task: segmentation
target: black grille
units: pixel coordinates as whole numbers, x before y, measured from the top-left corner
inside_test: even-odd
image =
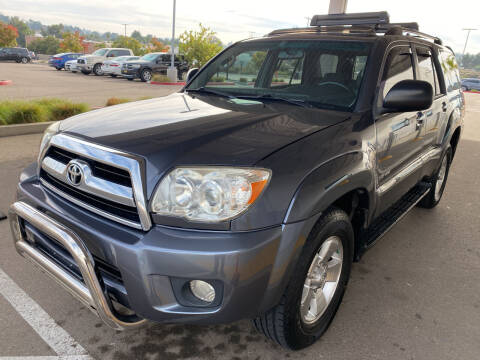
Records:
[[[97,161],[84,157],[78,155],[63,149],[53,146],[51,146],[47,152],[46,156],[48,156],[64,164],[68,164],[68,162],[74,159],[78,159],[84,161],[88,163],[92,171],[93,176],[121,185],[129,187],[132,187],[130,175],[128,171]]]
[[[85,62],[86,61],[82,59],[78,59],[77,62],[77,63],[84,64]]]
[[[114,202],[80,190],[74,187],[60,181],[50,175],[42,169],[39,176],[45,181],[59,190],[72,197],[86,204],[93,206],[93,207],[119,217],[138,223],[140,221],[137,209],[136,207],[132,207]]]

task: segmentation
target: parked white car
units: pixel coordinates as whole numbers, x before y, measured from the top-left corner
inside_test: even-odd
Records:
[[[111,58],[122,56],[134,56],[134,55],[131,49],[121,48],[103,48],[97,50],[91,54],[82,56],[77,59],[77,67],[79,71],[86,75],[90,74],[92,71],[95,75],[99,76],[103,75],[102,69],[101,67],[103,62]]]
[[[120,57],[116,57],[109,60],[105,60],[103,63],[101,68],[104,74],[105,75],[109,75],[112,77],[121,76],[121,73],[122,65],[127,62],[131,60],[137,60],[141,57],[137,56],[118,56]]]
[[[73,59],[75,60],[70,60],[66,62],[64,66],[66,72],[67,71],[71,71],[72,73],[76,73],[77,71],[77,59]]]

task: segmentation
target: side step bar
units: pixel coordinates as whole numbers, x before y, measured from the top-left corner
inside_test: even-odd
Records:
[[[43,270],[75,297],[99,316],[102,321],[112,328],[119,330],[140,326],[147,321],[143,319],[133,322],[126,322],[120,319],[110,307],[110,303],[103,290],[95,271],[95,267],[93,258],[81,239],[72,231],[56,221],[23,202],[16,202],[10,206],[9,215],[10,224],[16,248],[18,252]],[[84,282],[79,281],[30,244],[20,226],[21,218],[39,230],[59,242],[69,251],[79,268]]]
[[[378,217],[362,235],[361,239],[361,243],[364,247],[362,253],[366,250],[371,247],[379,240],[414,207],[419,202],[427,195],[431,188],[431,184],[423,182],[420,182],[393,205]]]

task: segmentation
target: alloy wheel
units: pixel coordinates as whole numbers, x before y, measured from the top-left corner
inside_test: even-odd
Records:
[[[331,236],[325,240],[316,254],[309,268],[302,292],[300,307],[300,313],[302,321],[308,325],[314,324],[324,313],[332,299],[338,286],[342,269],[343,259],[343,248],[341,240],[338,236]]]
[[[438,201],[442,195],[443,187],[445,180],[447,172],[448,157],[445,155],[443,158],[441,166],[438,173],[436,182],[435,183],[435,200]]]

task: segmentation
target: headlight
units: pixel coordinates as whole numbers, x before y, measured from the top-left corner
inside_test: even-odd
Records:
[[[160,215],[173,216],[201,222],[215,222],[229,220],[240,214],[256,201],[267,185],[272,173],[265,169],[218,167],[189,167],[175,169],[162,179],[152,199],[151,210]]]
[[[60,124],[60,120],[50,125],[44,132],[43,136],[41,140],[39,152],[39,160],[50,141],[53,136],[58,133]]]
[[[134,68],[138,68],[142,65],[138,64],[132,64],[132,67]]]

